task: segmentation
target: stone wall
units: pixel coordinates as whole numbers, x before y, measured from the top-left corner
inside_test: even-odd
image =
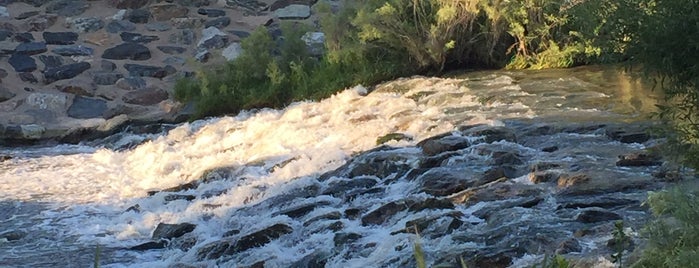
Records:
[[[170,122],[183,120],[191,108],[172,100],[174,82],[182,77],[191,75],[195,70],[233,58],[240,53],[239,41],[259,26],[277,28],[280,20],[293,20],[312,24],[315,19],[310,8],[315,2],[281,0],[277,1],[235,0],[220,1],[210,0],[114,0],[103,1],[71,0],[0,0],[0,146],[46,139],[65,141],[67,136],[72,141],[80,140],[82,133],[90,137],[107,134],[130,122]]]

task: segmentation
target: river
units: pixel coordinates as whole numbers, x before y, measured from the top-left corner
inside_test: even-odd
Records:
[[[0,155],[8,159],[0,162],[0,267],[92,267],[96,253],[101,267],[257,267],[324,266],[331,267],[414,267],[412,242],[421,241],[431,266],[458,252],[479,252],[493,243],[471,238],[484,232],[494,219],[482,215],[482,210],[501,204],[496,200],[487,200],[468,205],[456,202],[449,210],[431,209],[393,214],[394,218],[369,224],[368,214],[385,204],[408,197],[423,201],[434,196],[455,199],[454,193],[442,194],[421,190],[420,178],[409,181],[410,172],[351,176],[341,171],[353,159],[360,159],[377,146],[377,138],[393,133],[401,133],[378,152],[389,151],[411,170],[426,159],[417,142],[440,134],[452,132],[463,126],[479,124],[512,130],[518,141],[497,141],[460,149],[439,167],[457,169],[469,174],[481,174],[495,165],[496,151],[514,152],[519,160],[509,164],[527,170],[538,162],[561,162],[567,170],[642,179],[648,183],[631,191],[601,193],[607,198],[622,198],[634,203],[627,207],[605,207],[626,219],[641,219],[627,231],[634,234],[649,212],[637,208],[647,190],[659,186],[651,182],[653,167],[621,168],[614,165],[617,156],[652,146],[654,141],[624,143],[608,137],[608,128],[589,128],[596,125],[625,129],[648,125],[660,94],[616,67],[594,66],[560,70],[530,71],[481,71],[445,78],[418,77],[399,79],[368,90],[358,85],[319,102],[298,102],[280,110],[267,109],[161,127],[162,132],[127,131],[104,139],[71,145],[0,148]],[[152,241],[153,232],[160,223],[190,223],[197,226],[161,248],[135,251],[132,247]],[[565,199],[547,190],[537,190],[537,205],[510,211],[519,219],[546,217]],[[418,241],[414,232],[396,232],[416,217],[443,217],[447,211],[459,226],[446,231],[430,225]],[[605,255],[599,248],[601,235],[578,239],[581,245],[579,256]],[[332,188],[351,179],[370,181],[369,191],[347,196],[352,189],[333,192]],[[525,266],[542,255],[527,251],[510,256],[504,266]],[[256,231],[277,225],[283,228],[250,246],[240,246],[241,241],[254,238]],[[528,180],[530,173],[514,170],[508,183],[536,186]],[[212,255],[210,247],[229,241],[226,253]],[[554,216],[569,219],[580,210],[559,211]],[[543,126],[557,130],[530,136],[526,134]],[[555,230],[557,217],[536,225]],[[310,195],[297,195],[298,189],[313,189]],[[298,215],[288,212],[302,207],[309,209]],[[555,145],[555,152],[542,152]],[[611,265],[608,261],[599,260],[600,265]],[[358,217],[346,216],[356,210]]]

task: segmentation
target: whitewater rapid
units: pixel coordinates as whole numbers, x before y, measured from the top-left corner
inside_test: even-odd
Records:
[[[318,102],[298,102],[280,110],[267,109],[243,112],[235,116],[211,118],[178,125],[163,134],[136,135],[102,144],[62,145],[45,148],[0,148],[0,155],[9,155],[13,158],[0,163],[0,202],[26,212],[0,220],[0,225],[8,231],[16,227],[46,236],[34,245],[12,245],[7,241],[1,241],[0,265],[41,267],[52,262],[41,258],[47,252],[76,250],[77,254],[88,255],[98,245],[107,246],[114,255],[101,267],[167,267],[173,263],[195,261],[195,253],[170,250],[139,252],[120,250],[148,241],[157,224],[188,222],[198,225],[193,232],[199,245],[213,240],[228,226],[267,226],[284,220],[278,217],[256,217],[252,215],[233,215],[233,210],[261,202],[293,188],[309,184],[321,174],[336,169],[357,153],[377,147],[377,138],[392,133],[401,133],[411,138],[387,143],[396,147],[410,146],[425,138],[454,130],[458,126],[475,124],[500,125],[508,118],[534,119],[557,109],[566,113],[606,115],[610,109],[599,109],[585,105],[556,105],[568,98],[609,99],[610,93],[589,91],[573,96],[543,95],[531,90],[527,91],[510,75],[497,74],[468,79],[456,78],[408,78],[393,82],[392,86],[380,86],[367,95],[366,88],[358,86]],[[332,246],[332,233],[311,234],[300,244],[276,242],[256,251],[255,256],[270,254],[281,265],[298,260],[312,248]],[[161,193],[149,197],[149,193],[205,178],[210,170],[224,167],[235,170],[229,180],[218,180],[184,192],[211,193],[208,198],[198,198],[192,201],[178,200],[165,202]],[[335,261],[349,267],[368,267],[381,262],[375,259],[392,253],[372,252],[367,258]],[[373,239],[390,244],[409,243],[409,238],[390,235],[390,229],[373,231]],[[116,147],[142,138],[143,143],[127,150]],[[441,242],[447,248],[455,246],[446,235]],[[316,197],[313,202],[337,202],[331,198]],[[397,197],[404,190],[398,185],[392,191]],[[405,155],[418,153],[415,148],[406,148]],[[136,203],[142,213],[127,210]],[[314,214],[321,214],[327,211],[317,210]],[[362,226],[347,226],[359,230]],[[259,215],[270,215],[261,210]],[[38,204],[35,208],[26,204]]]

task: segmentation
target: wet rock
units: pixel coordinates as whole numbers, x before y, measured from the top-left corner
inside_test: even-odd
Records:
[[[291,218],[299,218],[304,216],[313,211],[316,207],[330,204],[327,202],[317,202],[319,203],[301,204],[303,205],[294,206],[281,210],[272,214],[272,218],[278,215],[285,215],[290,217]]]
[[[534,185],[530,185],[514,183],[506,179],[499,179],[492,182],[481,186],[475,187],[462,191],[451,196],[449,198],[453,203],[458,204],[472,205],[479,202],[500,200],[513,199],[513,198],[539,196],[543,190]]]
[[[90,4],[84,1],[80,0],[58,0],[50,3],[46,8],[46,13],[54,13],[60,16],[65,17],[72,17],[77,16],[85,12],[90,6]]]
[[[56,15],[50,14],[44,14],[46,15],[42,15],[32,18],[27,21],[28,31],[32,32],[35,31],[43,31],[51,27],[56,23],[58,18]]]
[[[198,43],[197,47],[208,49],[215,49],[222,48],[227,45],[228,39],[226,34],[220,30],[214,27],[207,27],[202,32],[202,37]]]
[[[82,73],[91,67],[90,63],[86,62],[81,62],[77,63],[63,65],[58,67],[48,68],[42,72],[44,76],[44,82],[47,84],[60,80],[66,79],[70,79]]]
[[[67,18],[66,21],[70,28],[80,33],[86,33],[98,31],[104,27],[104,22],[100,18],[92,17],[87,17],[85,18]]]
[[[24,55],[34,55],[43,53],[47,51],[46,44],[47,43],[41,42],[28,42],[24,43],[20,43],[15,49],[15,53],[21,54]]]
[[[541,151],[550,153],[553,152],[557,151],[560,148],[557,146],[547,146],[549,147],[545,147],[541,149]]]
[[[90,56],[92,55],[94,50],[92,48],[81,45],[71,45],[69,46],[61,46],[53,49],[52,52],[59,55],[64,56]]]
[[[563,209],[567,208],[571,209],[592,208],[592,207],[609,209],[625,207],[632,206],[640,206],[640,201],[631,199],[613,197],[603,196],[587,197],[589,196],[584,196],[580,197],[558,197],[557,200],[559,204],[557,209]]]
[[[148,23],[152,15],[148,10],[142,9],[138,8],[140,9],[134,9],[127,13],[126,18],[129,21],[133,23],[139,24],[143,24]]]
[[[7,231],[0,233],[0,239],[5,239],[8,241],[15,241],[20,240],[25,237],[26,237],[27,233],[23,231],[15,230],[11,230],[13,231]]]
[[[149,6],[151,14],[156,21],[167,21],[173,18],[180,18],[187,17],[189,10],[188,8],[175,4],[164,4],[157,4]]]
[[[562,174],[558,179],[557,184],[559,188],[564,188],[569,187],[580,184],[589,182],[591,179],[587,174],[577,173],[573,174]]]
[[[344,215],[347,218],[351,220],[354,220],[360,217],[361,215],[361,210],[356,208],[350,208],[345,210]]]
[[[540,183],[544,183],[558,181],[558,180],[560,176],[560,172],[554,171],[536,171],[538,172],[533,172],[529,173],[528,177],[531,182],[536,184]]]
[[[107,32],[112,33],[116,33],[126,31],[132,31],[136,30],[136,25],[132,22],[124,20],[112,20],[107,24],[105,28]]]
[[[306,19],[310,17],[311,13],[311,8],[307,5],[292,4],[282,8],[278,9],[274,11],[275,17],[276,15],[279,19],[286,20],[295,20]]]
[[[349,179],[342,179],[336,180],[329,182],[327,188],[321,193],[324,195],[329,195],[338,197],[344,195],[352,190],[359,189],[367,189],[372,187],[378,183],[377,179],[369,176],[365,177],[360,177]]]
[[[151,58],[151,53],[149,49],[145,46],[139,44],[133,43],[123,43],[113,47],[105,50],[102,56],[103,59],[122,60],[127,59],[140,61],[147,60]]]
[[[441,135],[440,135],[426,139],[418,143],[417,146],[422,149],[423,153],[428,156],[433,156],[437,155],[441,153],[455,151],[466,148],[470,147],[472,143],[469,138],[460,136],[456,136],[451,133],[446,133]]]
[[[26,55],[18,54],[14,54],[8,59],[8,63],[13,67],[16,72],[31,72],[37,69],[36,61],[31,57]]]
[[[585,210],[579,213],[576,217],[576,221],[584,223],[593,223],[605,221],[620,220],[623,218],[616,213],[610,211],[599,209],[588,209],[590,210]]]
[[[617,166],[631,167],[648,166],[657,166],[662,165],[661,157],[660,156],[643,152],[635,152],[637,153],[632,153],[619,156],[619,160],[616,163]]]
[[[127,32],[123,32],[119,34],[123,42],[144,43],[149,43],[153,41],[159,40],[159,36],[145,35],[138,33]]]
[[[326,267],[327,261],[331,256],[332,258],[332,253],[323,250],[319,250],[305,256],[299,260],[291,264],[288,268],[317,268]],[[259,267],[265,267],[264,266]]]
[[[98,85],[113,85],[120,79],[124,77],[121,73],[113,72],[96,72],[92,74],[92,75],[94,83]]]
[[[174,195],[167,195],[164,197],[164,201],[167,202],[175,201],[176,200],[180,200],[191,201],[197,198],[193,195],[182,195],[176,194]]]
[[[173,55],[185,53],[186,49],[185,47],[173,46],[157,46],[156,48],[164,53],[169,54],[173,54]]]
[[[131,77],[120,78],[122,79],[117,80],[116,85],[118,88],[126,90],[138,90],[146,88],[146,82],[143,78],[130,76]]]
[[[137,245],[137,246],[130,247],[129,250],[136,250],[141,251],[157,249],[162,249],[166,247],[167,245],[167,241],[165,240],[162,240],[158,241],[152,241]]]
[[[205,15],[209,17],[221,17],[226,15],[226,12],[223,10],[219,9],[215,9],[199,8],[197,11],[197,13],[201,15]]]
[[[186,234],[192,232],[196,228],[196,224],[187,223],[173,224],[159,223],[152,235],[152,239],[156,240],[165,239],[170,239],[180,237]]]
[[[107,109],[107,105],[106,101],[101,99],[89,98],[80,96],[76,96],[73,101],[67,112],[69,117],[81,119],[94,118],[101,118],[105,113]]]
[[[219,18],[213,19],[208,21],[204,23],[204,27],[209,28],[207,27],[223,28],[227,27],[230,24],[231,20],[230,18],[226,17],[221,17]]]
[[[516,136],[512,130],[508,128],[504,127],[491,126],[485,125],[474,125],[468,126],[459,127],[459,131],[465,136],[479,137],[483,137],[483,141],[487,143],[491,143],[499,141],[517,142]]]
[[[582,247],[580,244],[579,240],[574,238],[570,238],[562,242],[558,245],[556,249],[555,254],[565,254],[577,252],[582,252]]]
[[[49,55],[39,55],[38,57],[40,61],[44,64],[45,68],[49,68],[61,66],[64,63],[62,58],[57,56]]]
[[[389,219],[394,216],[400,212],[409,209],[404,202],[394,201],[383,205],[380,207],[368,213],[361,218],[362,226],[375,225],[381,225]]]
[[[78,33],[72,32],[43,32],[42,35],[46,44],[55,45],[68,45],[73,44],[77,41],[78,35]]]
[[[196,34],[190,29],[185,29],[174,33],[169,36],[169,42],[176,45],[189,45],[193,44],[196,37]]]
[[[124,64],[124,68],[129,72],[130,76],[149,77],[158,78],[162,78],[175,73],[176,69],[171,66],[165,66],[165,67],[145,65],[135,64]]]
[[[417,178],[420,187],[420,191],[435,196],[445,196],[462,191],[476,184],[475,176],[465,169],[445,168],[435,168],[426,172]]]
[[[338,220],[340,219],[342,215],[340,212],[334,211],[332,212],[314,217],[304,222],[303,226],[306,227],[312,224],[313,223],[323,220]]]
[[[608,137],[614,140],[624,143],[643,143],[647,141],[651,138],[649,134],[646,130],[637,128],[631,128],[627,129],[616,127],[614,128],[610,127],[605,132]]]
[[[139,90],[131,91],[125,94],[122,99],[126,103],[140,105],[153,105],[158,103],[168,98],[168,93],[163,90],[152,88],[150,89],[143,89]]]
[[[441,215],[423,217],[405,222],[405,228],[398,232],[413,233],[418,233],[429,238],[440,237],[451,233],[463,225],[463,221],[458,219],[464,215],[459,212],[451,212]]]
[[[226,255],[230,255],[245,251],[252,248],[259,247],[263,246],[271,241],[280,237],[283,235],[293,232],[293,228],[291,226],[284,224],[280,223],[265,228],[263,229],[241,237],[235,244],[226,250]]]
[[[334,236],[333,240],[336,247],[339,247],[344,245],[350,243],[354,242],[362,238],[362,235],[357,233],[348,233],[342,232],[340,233],[336,233]]]

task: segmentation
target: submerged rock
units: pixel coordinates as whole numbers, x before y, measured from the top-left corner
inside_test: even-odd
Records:
[[[187,223],[173,224],[159,223],[152,235],[152,239],[156,240],[165,239],[170,239],[180,237],[187,233],[191,232],[196,228],[196,224]]]

